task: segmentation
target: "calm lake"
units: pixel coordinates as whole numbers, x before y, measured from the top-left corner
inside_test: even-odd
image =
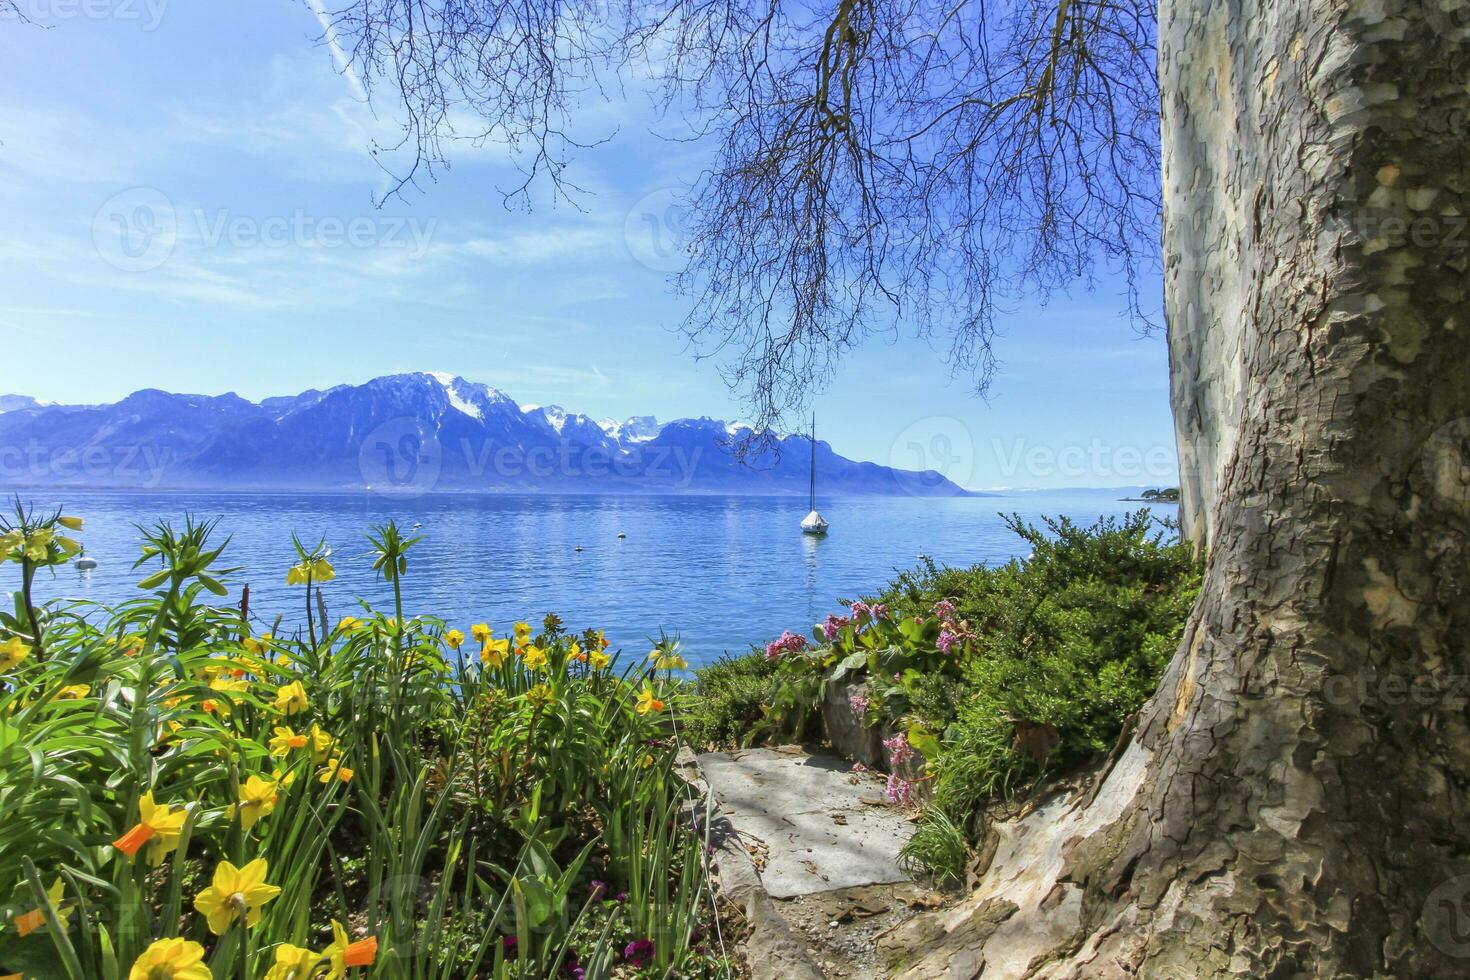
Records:
[[[431,495],[405,502],[372,495],[176,493],[28,492],[22,497],[42,508],[60,506],[87,519],[81,539],[100,567],[86,574],[69,567],[37,577],[37,592],[42,599],[79,598],[108,602],[137,596],[139,534],[132,524],[185,515],[220,519],[219,533],[232,535],[223,564],[242,568],[227,580],[235,594],[249,582],[253,613],[266,629],[278,613],[292,623],[302,618],[303,589],[284,586],[286,570],[293,563],[292,530],[310,546],[324,536],[333,549],[338,578],[325,588],[330,617],[357,612],[356,596],[391,609],[390,590],[372,575],[364,531],[391,517],[424,538],[411,552],[405,588],[407,612],[439,615],[468,632],[469,624],[486,620],[503,633],[516,618],[536,622],[554,610],[572,628],[600,627],[617,646],[639,654],[660,630],[681,634],[687,658],[696,665],[765,641],[787,628],[803,632],[846,599],[874,593],[899,569],[913,567],[921,553],[947,564],[997,563],[1025,553],[1024,544],[1007,529],[998,514],[1067,516],[1086,522],[1146,506],[1119,500],[1124,490],[1020,492],[964,499],[836,498],[821,504],[832,531],[820,540],[799,533],[806,499],[740,496]],[[1150,508],[1161,517],[1175,516],[1173,505]]]

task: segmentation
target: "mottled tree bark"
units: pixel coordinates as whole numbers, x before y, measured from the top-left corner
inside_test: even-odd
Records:
[[[989,976],[1470,976],[1470,730],[1465,699],[1470,656],[1470,312],[1466,302],[1470,170],[1470,0],[1163,0],[1161,18],[1167,301],[1187,533],[1209,551],[1206,587],[1160,690],[1142,715],[1134,745],[1103,786],[1092,822],[1055,807],[1005,839],[1044,841],[1048,832],[1066,837],[1049,869],[1040,843],[1001,850],[988,875],[1013,877],[945,927],[974,954],[960,973]],[[1038,935],[1024,963],[1008,953]],[[933,957],[912,973],[938,972]]]

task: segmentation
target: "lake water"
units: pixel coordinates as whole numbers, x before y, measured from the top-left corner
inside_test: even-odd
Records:
[[[1071,517],[1085,522],[1145,506],[1118,500],[1126,493],[1115,491],[1022,492],[962,499],[836,498],[821,504],[833,530],[821,540],[799,533],[805,499],[740,496],[432,495],[405,502],[372,495],[66,492],[63,498],[37,490],[22,497],[42,508],[60,506],[87,519],[81,539],[100,567],[86,574],[69,567],[37,578],[41,598],[83,598],[108,602],[137,596],[139,534],[133,524],[193,515],[220,519],[220,533],[233,535],[222,563],[243,568],[227,580],[236,598],[241,584],[251,586],[252,612],[268,623],[280,612],[290,623],[302,618],[303,589],[284,586],[285,571],[295,561],[290,536],[295,530],[309,546],[326,537],[339,577],[325,588],[331,618],[357,611],[355,595],[391,609],[391,591],[372,574],[365,530],[392,517],[424,538],[410,553],[405,586],[406,612],[439,615],[467,632],[470,624],[486,620],[503,632],[515,618],[536,622],[553,610],[572,628],[602,627],[615,646],[640,654],[660,629],[681,634],[687,659],[696,664],[767,641],[787,628],[804,632],[829,612],[841,610],[838,599],[874,594],[898,569],[913,567],[921,553],[947,564],[997,563],[1024,553],[1025,545],[1004,526],[998,512]],[[1161,517],[1175,515],[1173,505],[1150,508]],[[0,573],[15,578],[15,565],[6,565]],[[19,587],[5,580],[0,591]]]

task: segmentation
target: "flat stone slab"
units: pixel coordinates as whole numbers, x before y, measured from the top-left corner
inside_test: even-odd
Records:
[[[911,880],[898,864],[898,854],[914,830],[900,809],[872,803],[883,798],[883,782],[870,774],[851,774],[851,764],[842,758],[778,749],[752,749],[734,753],[707,753],[696,757],[703,775],[725,815],[748,849],[765,852],[757,858],[763,888],[773,897],[786,898],[864,885],[896,883]]]

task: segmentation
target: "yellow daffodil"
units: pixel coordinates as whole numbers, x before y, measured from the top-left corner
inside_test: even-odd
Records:
[[[568,653],[570,658],[583,663],[588,662],[588,654],[583,650],[578,642],[574,641],[569,649]]]
[[[593,669],[600,670],[606,668],[610,663],[611,657],[600,650],[589,653],[589,660]]]
[[[444,641],[451,649],[458,650],[462,645],[465,639],[463,632],[457,629],[450,629],[445,632],[443,637]]]
[[[258,858],[239,868],[225,860],[216,866],[210,886],[199,893],[194,900],[194,908],[206,917],[209,930],[215,935],[223,935],[234,922],[243,921],[247,929],[256,926],[261,916],[261,908],[280,894],[280,888],[266,883],[268,865],[266,859]]]
[[[129,634],[118,639],[117,644],[120,653],[127,656],[135,656],[142,652],[146,641],[143,636],[135,634]]]
[[[274,950],[274,964],[265,975],[264,980],[311,980],[324,955],[283,942]]]
[[[46,893],[47,906],[55,913],[63,931],[67,928],[71,909],[61,905],[64,892],[64,884],[58,876]],[[45,909],[33,909],[15,917],[14,924],[20,937],[24,937],[46,925]]]
[[[23,642],[19,637],[12,637],[0,645],[0,673],[9,671],[17,667],[29,657],[31,652],[31,647]]]
[[[490,639],[481,649],[480,656],[482,664],[493,669],[498,669],[504,662],[509,651],[509,639]]]
[[[87,697],[90,692],[90,688],[88,684],[65,685],[60,689],[57,695],[57,700],[79,700]]]
[[[493,633],[488,624],[481,623],[471,626],[471,636],[479,643],[483,644],[489,641]]]
[[[252,773],[240,789],[237,805],[231,807],[231,816],[238,816],[243,830],[249,831],[258,820],[270,814],[273,810],[279,796],[279,787],[276,782],[264,779]]]
[[[303,733],[298,733],[288,726],[278,726],[273,728],[273,736],[270,740],[269,745],[270,754],[277,758],[285,758],[290,752],[306,747],[309,737]]]
[[[339,622],[336,629],[340,632],[348,632],[356,629],[362,624],[359,618],[351,616],[345,616]]]
[[[334,778],[339,780],[345,784],[351,781],[354,775],[354,770],[343,765],[340,758],[334,757],[329,760],[318,775],[318,781],[324,784],[330,783]]]
[[[249,686],[247,681],[218,678],[210,682],[209,686],[211,690],[224,694],[239,694],[248,690]],[[216,699],[212,698],[203,702],[202,707],[212,713],[217,713],[223,717],[228,716],[231,710],[231,699],[225,698]]]
[[[610,645],[602,630],[598,630],[596,633],[598,644],[601,649],[605,649]]]
[[[518,645],[526,645],[530,638],[531,634],[531,628],[529,624],[524,622],[516,622],[514,625],[514,634]]]
[[[204,961],[204,949],[200,944],[180,938],[170,938],[155,941],[135,960],[128,974],[128,980],[156,980],[161,977],[170,980],[212,980],[212,973]]]
[[[353,942],[342,925],[335,919],[331,923],[334,939],[324,952],[330,963],[330,969],[324,980],[343,980],[348,969],[373,965],[379,944],[375,936]]]
[[[639,714],[644,714],[661,712],[664,707],[664,702],[658,699],[651,687],[645,685],[637,700],[635,708]]]
[[[297,680],[277,688],[274,706],[277,711],[287,716],[303,712],[308,706],[308,700],[306,692],[302,684]]]
[[[286,578],[286,585],[304,584],[310,581],[319,583],[331,581],[335,578],[335,569],[324,557],[301,562],[289,569]]]
[[[311,730],[313,761],[320,764],[334,754],[337,746],[337,739],[314,724]]]
[[[525,651],[524,658],[524,662],[527,669],[534,671],[544,670],[547,666],[549,661],[546,653],[542,648],[535,646],[531,646]]]
[[[140,821],[120,838],[113,842],[113,846],[131,858],[145,842],[149,844],[148,863],[153,866],[159,865],[165,857],[177,847],[187,812],[184,806],[156,805],[151,791],[142,795],[139,800]]]
[[[641,764],[643,769],[651,768],[656,762],[655,757],[651,754],[646,754],[643,759]]]
[[[547,707],[556,699],[550,687],[543,683],[538,683],[526,692],[526,697],[529,702],[539,709],[543,709]]]
[[[683,670],[687,668],[687,663],[681,655],[660,649],[655,649],[649,653],[649,659],[655,661],[656,668],[662,670]]]
[[[30,533],[23,541],[23,550],[25,557],[37,561],[44,560],[47,556],[48,547],[55,535],[54,529],[44,528]]]

